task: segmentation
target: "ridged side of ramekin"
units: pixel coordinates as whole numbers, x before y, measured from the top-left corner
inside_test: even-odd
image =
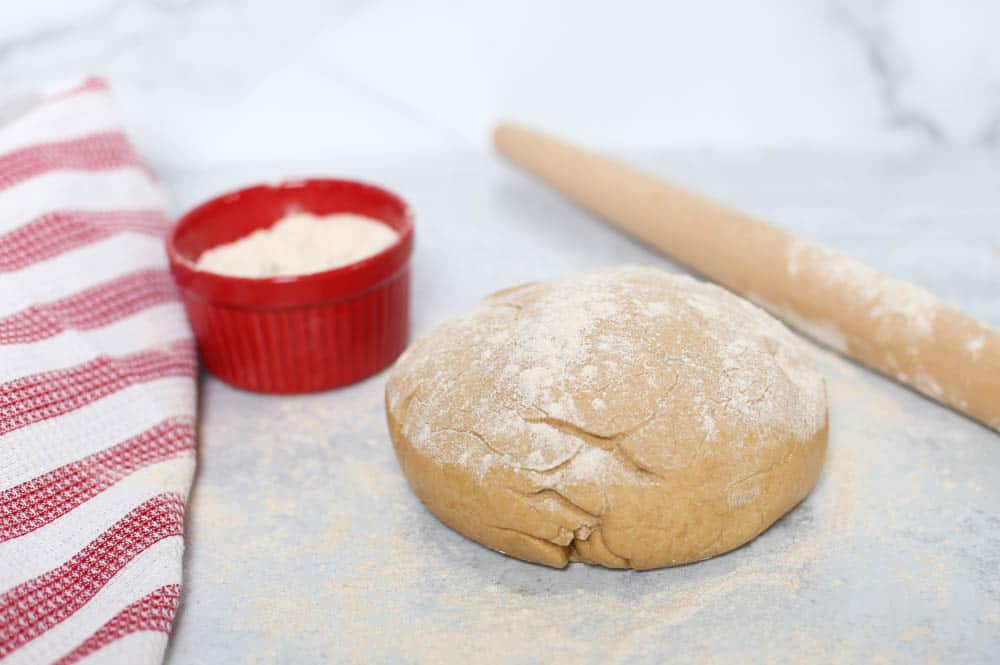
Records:
[[[391,278],[359,295],[324,304],[276,309],[249,309],[211,303],[190,292],[182,292],[185,307],[199,344],[202,359],[209,371],[227,383],[253,391],[273,393],[298,393],[316,391],[349,384],[371,375],[390,365],[405,347],[409,325],[409,266]]]
[[[340,179],[308,179],[248,187],[216,197],[182,215],[167,238],[166,247],[172,273],[177,283],[206,368],[222,380],[239,388],[268,393],[303,393],[334,388],[360,380],[386,367],[404,350],[409,330],[410,259],[414,243],[413,217],[405,201],[389,191],[370,184]],[[398,232],[396,240],[377,254],[342,267],[302,275],[249,278],[218,274],[198,269],[197,260],[202,252],[268,227],[288,213],[303,211],[319,215],[349,212],[380,220]]]

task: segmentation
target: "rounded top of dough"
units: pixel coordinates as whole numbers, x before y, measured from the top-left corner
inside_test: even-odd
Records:
[[[766,312],[720,288],[651,268],[623,267],[521,286],[492,295],[467,314],[441,326],[412,345],[395,366],[385,391],[390,428],[403,469],[417,493],[443,521],[480,542],[530,560],[558,566],[573,558],[607,565],[646,568],[692,561],[726,551],[754,537],[807,494],[819,472],[826,441],[826,401],[823,380],[810,366],[800,341]]]

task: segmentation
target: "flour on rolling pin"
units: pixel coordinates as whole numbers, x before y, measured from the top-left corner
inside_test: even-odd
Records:
[[[1000,431],[1000,332],[958,311],[921,288],[883,274],[839,252],[805,240],[755,218],[614,161],[524,127],[501,124],[493,136],[499,152],[622,229],[666,253],[700,273],[762,305],[804,333],[901,382]]]
[[[285,216],[270,228],[259,230],[235,241],[205,251],[198,260],[197,267],[201,270],[231,276],[257,278],[300,275],[329,270],[351,264],[377,254],[395,242],[399,235],[396,231],[381,221],[358,215],[343,213],[321,216],[304,213],[296,213]]]
[[[748,292],[748,298],[769,309],[803,332],[835,349],[878,367],[893,378],[913,386],[926,395],[967,410],[971,397],[977,401],[989,396],[990,391],[970,382],[968,375],[953,370],[957,357],[975,365],[994,332],[985,324],[963,317],[928,291],[880,272],[842,253],[793,236],[786,246],[785,276],[798,287],[787,291],[784,300]],[[988,424],[997,429],[999,422],[984,418]]]

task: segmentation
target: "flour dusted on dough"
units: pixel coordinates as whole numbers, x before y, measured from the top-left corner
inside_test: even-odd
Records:
[[[301,275],[329,270],[351,264],[379,253],[397,240],[398,233],[383,222],[354,214],[342,213],[324,216],[318,216],[306,213],[293,213],[283,218],[269,228],[259,230],[235,241],[208,250],[201,255],[197,263],[199,269],[225,275],[256,278]]]
[[[814,481],[825,445],[826,405],[823,381],[810,366],[798,339],[761,309],[717,287],[649,268],[624,267],[523,286],[490,296],[478,307],[417,341],[399,360],[387,385],[387,406],[392,434],[405,472],[423,499],[442,519],[464,533],[515,555],[556,565],[570,556],[606,565],[648,567],[704,558],[760,531],[806,493]],[[471,524],[446,494],[459,491],[465,503],[479,493],[501,492],[515,507],[524,498],[534,516],[547,512],[528,497],[551,491],[577,519],[555,519],[556,534],[542,539],[563,549],[553,551],[524,544],[510,533],[532,533],[503,516],[489,516],[488,523]],[[628,527],[609,528],[615,503],[632,507],[617,509],[618,520],[648,502],[647,515]],[[663,531],[638,545],[629,538],[610,547],[635,550],[632,557],[611,553],[607,543],[646,529]],[[698,518],[701,510],[749,514],[750,524],[720,526],[720,517]],[[700,518],[686,535],[652,552],[670,530]],[[494,544],[490,535],[501,529],[519,543]],[[456,468],[433,487],[423,477]],[[599,533],[600,547],[588,540]],[[468,512],[487,510],[482,504]]]
[[[476,433],[490,440],[511,441],[503,453],[516,456],[519,466],[541,472],[564,463],[581,449],[580,437],[556,426],[563,422],[580,428],[586,420],[596,436],[612,437],[650,417],[650,407],[659,392],[668,393],[682,372],[701,433],[710,441],[718,433],[713,400],[721,400],[732,417],[747,418],[749,428],[766,428],[779,423],[796,437],[807,438],[822,426],[825,417],[823,384],[800,352],[800,341],[764,312],[718,287],[644,268],[628,267],[611,271],[601,271],[544,284],[532,284],[488,298],[478,309],[441,328],[435,335],[449,338],[444,347],[415,344],[399,361],[400,368],[412,363],[432,371],[426,400],[455,402],[463,412],[473,415]],[[454,392],[452,359],[468,344],[488,350],[473,359],[466,371],[484,376],[489,398],[464,396]],[[646,371],[654,341],[674,324],[698,328],[699,336],[690,347],[683,339],[660,371]],[[440,443],[432,428],[415,426],[413,442],[442,461],[454,461],[454,446]],[[672,302],[648,301],[642,280],[648,275],[663,276]],[[598,481],[610,471],[607,465],[591,467],[589,480]],[[402,395],[389,391],[390,406]],[[609,402],[617,412],[603,417]],[[713,375],[709,383],[698,373],[690,369]],[[759,392],[762,384],[780,387]],[[640,394],[651,397],[649,401],[634,399]],[[712,355],[706,355],[705,344],[711,344]]]

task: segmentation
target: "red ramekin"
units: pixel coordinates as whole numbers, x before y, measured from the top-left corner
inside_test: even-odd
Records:
[[[404,200],[382,188],[354,181],[333,179],[308,179],[249,187],[211,199],[180,218],[166,240],[169,261],[206,367],[223,381],[248,390],[272,393],[302,393],[338,387],[364,378],[388,366],[404,350],[409,330],[409,261],[413,247],[413,218]],[[307,212],[320,215],[344,212],[363,215],[383,221],[400,233],[396,242],[378,254],[348,266],[308,275],[256,279],[226,276],[198,270],[195,264],[202,252],[268,226],[292,212]]]

